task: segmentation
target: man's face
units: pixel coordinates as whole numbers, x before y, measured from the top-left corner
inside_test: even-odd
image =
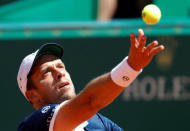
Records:
[[[34,65],[32,76],[31,74],[31,79],[36,89],[35,89],[43,104],[58,104],[66,100],[70,99],[76,95],[75,92],[74,86],[70,77],[69,73],[66,71],[64,63],[60,59],[55,56],[50,54],[45,54],[47,55],[42,55],[36,62],[35,67]]]

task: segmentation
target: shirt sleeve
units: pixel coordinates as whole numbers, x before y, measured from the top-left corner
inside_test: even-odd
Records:
[[[50,123],[54,114],[55,111],[58,106],[58,104],[52,104],[45,106],[37,110],[25,118],[20,124],[18,128],[18,131],[48,131],[49,129]]]
[[[49,127],[49,131],[53,131],[54,123],[55,123],[55,119],[60,108],[60,107],[64,105],[67,101],[62,102],[59,106],[56,107],[58,108],[56,108],[50,123]]]

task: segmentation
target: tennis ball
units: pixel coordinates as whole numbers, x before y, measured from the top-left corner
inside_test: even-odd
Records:
[[[142,15],[143,21],[147,24],[155,24],[159,22],[161,17],[161,12],[158,6],[157,6],[153,4],[148,4],[150,5],[146,5],[143,9],[142,11]]]

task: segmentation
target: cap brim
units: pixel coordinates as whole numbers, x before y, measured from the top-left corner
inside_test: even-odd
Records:
[[[63,55],[63,51],[64,52],[62,47],[59,45],[55,43],[49,43],[42,45],[39,49],[35,57],[31,68],[29,74],[28,72],[28,77],[30,73],[32,68],[34,65],[36,61],[41,55],[48,54],[52,54],[56,56],[61,59]]]

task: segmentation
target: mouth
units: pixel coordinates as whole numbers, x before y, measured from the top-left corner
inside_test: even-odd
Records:
[[[67,86],[71,83],[67,82],[63,82],[59,85],[59,89],[63,89],[61,88],[65,89],[69,87]]]

